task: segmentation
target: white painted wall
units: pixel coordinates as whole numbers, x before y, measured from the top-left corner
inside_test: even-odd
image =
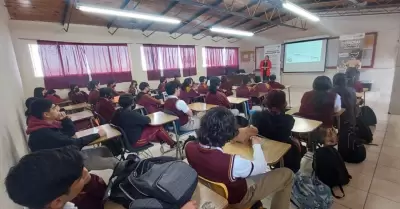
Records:
[[[132,71],[133,79],[139,82],[143,81],[147,81],[147,74],[142,68],[140,56],[140,48],[141,44],[169,44],[196,45],[197,57],[197,76],[193,77],[196,81],[199,76],[206,75],[206,70],[202,65],[202,59],[201,48],[205,46],[239,46],[239,43],[230,44],[226,39],[219,42],[214,42],[208,37],[201,40],[194,40],[191,35],[184,35],[177,39],[171,39],[167,33],[156,32],[147,39],[140,31],[134,30],[120,29],[113,35],[108,34],[106,27],[102,27],[82,25],[70,25],[69,31],[65,32],[60,24],[39,22],[21,21],[10,20],[10,29],[17,57],[18,64],[21,74],[26,97],[32,96],[34,87],[44,86],[43,78],[35,78],[29,51],[28,45],[34,43],[38,40],[66,41],[70,42],[95,43],[128,43],[129,45],[132,64]],[[129,83],[125,83],[117,85],[117,90],[127,91]],[[159,82],[153,81],[150,82],[151,87],[157,88]],[[60,95],[66,97],[68,90],[59,91]]]
[[[24,99],[22,85],[10,34],[8,27],[8,13],[4,6],[4,2],[1,3],[0,10],[0,44],[1,48],[0,53],[0,87],[2,96],[0,116],[0,182],[0,196],[1,208],[14,209],[22,209],[22,207],[14,204],[8,197],[5,191],[4,179],[7,174],[9,169],[20,157],[26,153],[26,137],[24,133],[25,127],[25,118],[23,114]]]
[[[250,50],[257,46],[282,43],[287,40],[324,35],[335,36],[346,34],[365,32],[378,32],[377,46],[375,56],[375,64],[373,69],[363,69],[361,73],[361,80],[370,80],[374,82],[373,91],[385,95],[385,98],[389,99],[392,87],[395,63],[396,49],[396,42],[399,36],[400,30],[400,25],[399,23],[400,15],[379,15],[377,16],[345,17],[329,18],[322,18],[320,23],[313,25],[306,31],[302,31],[284,27],[278,27],[269,30],[263,33],[258,34],[254,37],[241,42],[241,50]],[[285,84],[303,88],[310,88],[315,77],[322,75],[322,73],[286,73],[282,75],[282,80]],[[328,69],[323,74],[332,77],[337,71]],[[241,65],[242,68],[254,69],[254,63],[249,63],[245,65]]]

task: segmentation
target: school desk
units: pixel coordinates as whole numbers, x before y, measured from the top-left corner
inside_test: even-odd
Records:
[[[69,113],[77,111],[81,109],[84,110],[82,109],[87,108],[91,106],[87,103],[79,103],[81,104],[76,104],[63,107],[65,111]]]
[[[267,164],[268,162],[268,165],[273,165],[279,162],[282,167],[283,167],[284,162],[283,160],[283,156],[288,152],[292,145],[264,138],[262,145],[261,144],[262,148]],[[231,141],[226,144],[223,148],[224,153],[231,154],[236,154],[241,156],[246,159],[251,160],[253,160],[253,149],[251,145],[249,144],[245,144]]]
[[[248,113],[247,109],[248,111],[247,105],[248,107],[248,100],[250,99],[246,98],[241,98],[231,96],[227,97],[227,98],[230,104],[243,104],[244,111],[246,118],[249,118]]]
[[[110,126],[110,124],[106,124],[100,126],[76,132],[75,136],[78,138],[89,135],[94,133],[98,133],[99,128],[103,129],[106,133],[106,136],[100,137],[88,145],[91,145],[98,144],[108,140],[113,139],[117,137],[121,136],[121,133],[117,130]]]
[[[55,105],[57,105],[61,107],[67,106],[73,103],[72,102],[71,100],[66,100],[61,102],[60,102]]]
[[[195,102],[197,103],[194,103],[188,104],[188,106],[192,111],[199,112],[204,112],[210,110],[212,108],[217,107],[217,105],[215,105],[203,103]]]
[[[310,133],[317,129],[322,123],[323,122],[304,118],[294,116],[295,122],[293,129],[292,127],[292,132],[301,133]]]
[[[69,116],[73,122],[79,121],[91,118],[92,116],[93,118],[93,116],[92,112],[91,112],[87,110],[84,111],[70,114],[66,115]]]

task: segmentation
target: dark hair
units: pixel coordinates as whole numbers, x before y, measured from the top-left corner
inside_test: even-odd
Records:
[[[199,78],[199,82],[202,83],[204,83],[206,79],[206,77],[204,76],[200,76]]]
[[[29,116],[30,114],[31,104],[39,98],[33,97],[31,97],[29,98],[25,101],[25,105],[27,109],[25,112],[25,116]]]
[[[267,97],[265,101],[265,106],[272,112],[277,110],[282,112],[282,111],[284,112],[286,105],[286,95],[284,91],[278,90],[271,90],[267,95]]]
[[[122,108],[126,108],[130,106],[134,103],[134,97],[132,95],[128,94],[124,94],[120,96],[119,99],[118,103]]]
[[[211,77],[210,80],[209,92],[213,94],[216,94],[219,86],[221,85],[221,80],[217,77]]]
[[[75,84],[70,84],[70,91],[73,92],[75,88],[75,87],[79,86]]]
[[[132,80],[130,86],[128,87],[132,88],[134,83],[138,84],[137,83],[137,81],[136,80]]]
[[[166,79],[163,75],[161,78],[160,76],[160,83],[162,83],[166,81]]]
[[[167,83],[165,87],[166,92],[168,95],[172,95],[175,94],[176,90],[177,89],[181,86],[180,85],[178,82],[174,81],[171,81]]]
[[[74,147],[62,147],[62,148],[43,150],[25,155],[17,164],[10,169],[5,180],[6,189],[10,199],[16,203],[23,206],[34,209],[39,209],[44,208],[54,200],[59,197],[70,192],[69,190],[73,183],[80,178],[81,178],[83,170],[83,161],[81,153]]]
[[[272,74],[272,76],[271,74],[269,78],[271,81],[275,81],[276,79],[276,75]]]
[[[139,89],[142,91],[147,87],[149,87],[149,84],[146,82],[141,82],[139,85]]]
[[[230,110],[224,107],[215,107],[206,112],[206,113],[202,118],[200,123],[200,127],[197,131],[198,140],[201,144],[211,146],[218,147],[222,147],[229,141],[235,137],[238,133],[238,128],[236,122],[235,117]]]
[[[328,102],[328,91],[332,89],[332,83],[330,78],[326,76],[319,76],[314,80],[313,85],[313,89],[315,92],[313,100],[314,103],[317,111],[321,111],[322,107]]]
[[[338,73],[334,75],[333,80],[333,85],[336,86],[341,87],[345,87],[347,86],[347,82],[346,75],[343,73]]]
[[[47,92],[48,95],[54,94],[57,92],[53,89],[49,89]]]
[[[242,84],[245,85],[249,84],[251,80],[250,79],[248,76],[244,76],[242,79]]]
[[[96,86],[100,84],[100,82],[95,80],[93,80],[89,82],[88,85],[88,90],[91,91],[96,89]]]
[[[190,85],[193,81],[193,79],[189,77],[190,78],[185,78],[184,81],[181,86],[181,89],[185,91],[186,89],[186,87],[190,87]]]
[[[30,115],[31,115],[39,119],[43,119],[43,113],[48,112],[49,112],[53,104],[53,103],[51,100],[39,98],[37,99],[31,103],[30,108]]]
[[[353,67],[349,67],[348,69],[347,67],[345,74],[347,78],[348,82],[348,86],[354,86],[354,84],[360,72],[357,68]]]
[[[107,83],[107,87],[109,87],[113,85],[115,82],[116,84],[115,80],[109,80]]]
[[[44,98],[43,91],[46,89],[42,87],[38,87],[34,89],[34,97],[39,98]]]
[[[225,83],[229,81],[228,80],[227,76],[221,76],[221,80],[220,78],[221,82],[221,83]]]
[[[108,98],[112,96],[113,95],[112,90],[111,88],[107,87],[103,88],[102,87],[99,91],[99,96],[104,98]]]

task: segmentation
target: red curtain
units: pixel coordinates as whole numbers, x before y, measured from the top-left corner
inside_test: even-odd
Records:
[[[143,45],[143,53],[144,63],[146,64],[145,69],[147,72],[148,80],[159,80],[161,76],[161,72],[159,66],[159,60],[157,48],[153,45]]]
[[[182,66],[183,76],[185,77],[197,75],[196,64],[196,53],[195,46],[180,46],[180,51]]]
[[[178,46],[170,45],[167,46],[163,45],[155,45],[160,56],[161,64],[161,65],[163,69],[163,73],[164,77],[168,78],[172,78],[175,76],[181,76],[179,62],[179,48]]]
[[[224,75],[225,73],[224,53],[224,48],[222,47],[205,47],[205,55],[207,70],[207,76],[217,76]]]
[[[235,67],[239,68],[239,49],[237,48],[225,48],[226,58],[226,65],[230,67]]]
[[[50,89],[60,89],[69,88],[69,84],[75,84],[79,86],[86,86],[89,80],[88,72],[85,66],[85,59],[84,54],[82,50],[79,46],[75,44],[55,42],[49,41],[38,41],[39,54],[41,59],[42,69],[44,77],[45,88]]]

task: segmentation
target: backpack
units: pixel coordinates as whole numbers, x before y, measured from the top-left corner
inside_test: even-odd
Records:
[[[330,209],[333,203],[333,199],[332,194],[329,187],[316,178],[315,175],[304,175],[300,172],[297,172],[294,177],[294,183],[292,187],[292,192],[291,201],[297,208],[306,209],[316,209],[314,208],[323,209]]]
[[[366,125],[363,121],[361,117],[357,117],[356,120],[356,136],[364,141],[364,143],[369,144],[373,141],[373,135],[371,130],[369,126]]]
[[[348,162],[349,163],[359,163],[365,160],[366,158],[366,150],[364,145],[363,144],[363,140],[359,139],[354,133],[352,129],[354,129],[348,124],[344,124],[341,128],[340,132],[338,133],[339,137],[338,150],[344,161]]]
[[[141,171],[137,172],[136,170],[131,173],[126,180],[123,181],[119,186],[122,191],[129,199],[133,201],[131,204],[130,209],[137,209],[132,206],[136,200],[153,198],[163,203],[160,208],[166,208],[171,209],[176,208],[178,209],[191,200],[193,194],[197,186],[198,178],[196,171],[183,161],[172,161],[161,164],[155,164],[148,170],[140,175]]]
[[[325,146],[327,147],[322,147],[316,150],[314,160],[313,168],[318,179],[331,188],[332,195],[339,199],[345,196],[344,191],[342,187],[343,185],[347,185],[352,177],[349,174],[344,162],[337,150],[332,146]],[[332,188],[338,186],[343,194],[342,196],[338,196],[333,192]]]
[[[372,126],[377,124],[377,119],[375,114],[373,110],[368,106],[362,106],[361,108],[361,112],[359,117],[361,117],[361,119],[365,124],[367,126]]]
[[[137,172],[137,175],[141,175],[145,172],[149,170],[154,164],[157,164],[174,161],[177,158],[169,157],[165,157],[165,156],[146,159],[142,161],[136,154],[130,154],[126,160],[118,164],[114,170],[109,180],[109,182],[103,201],[110,200],[116,203],[124,206],[124,208],[129,208],[131,201],[123,192],[120,188],[119,185],[127,179],[129,175],[133,172]]]

